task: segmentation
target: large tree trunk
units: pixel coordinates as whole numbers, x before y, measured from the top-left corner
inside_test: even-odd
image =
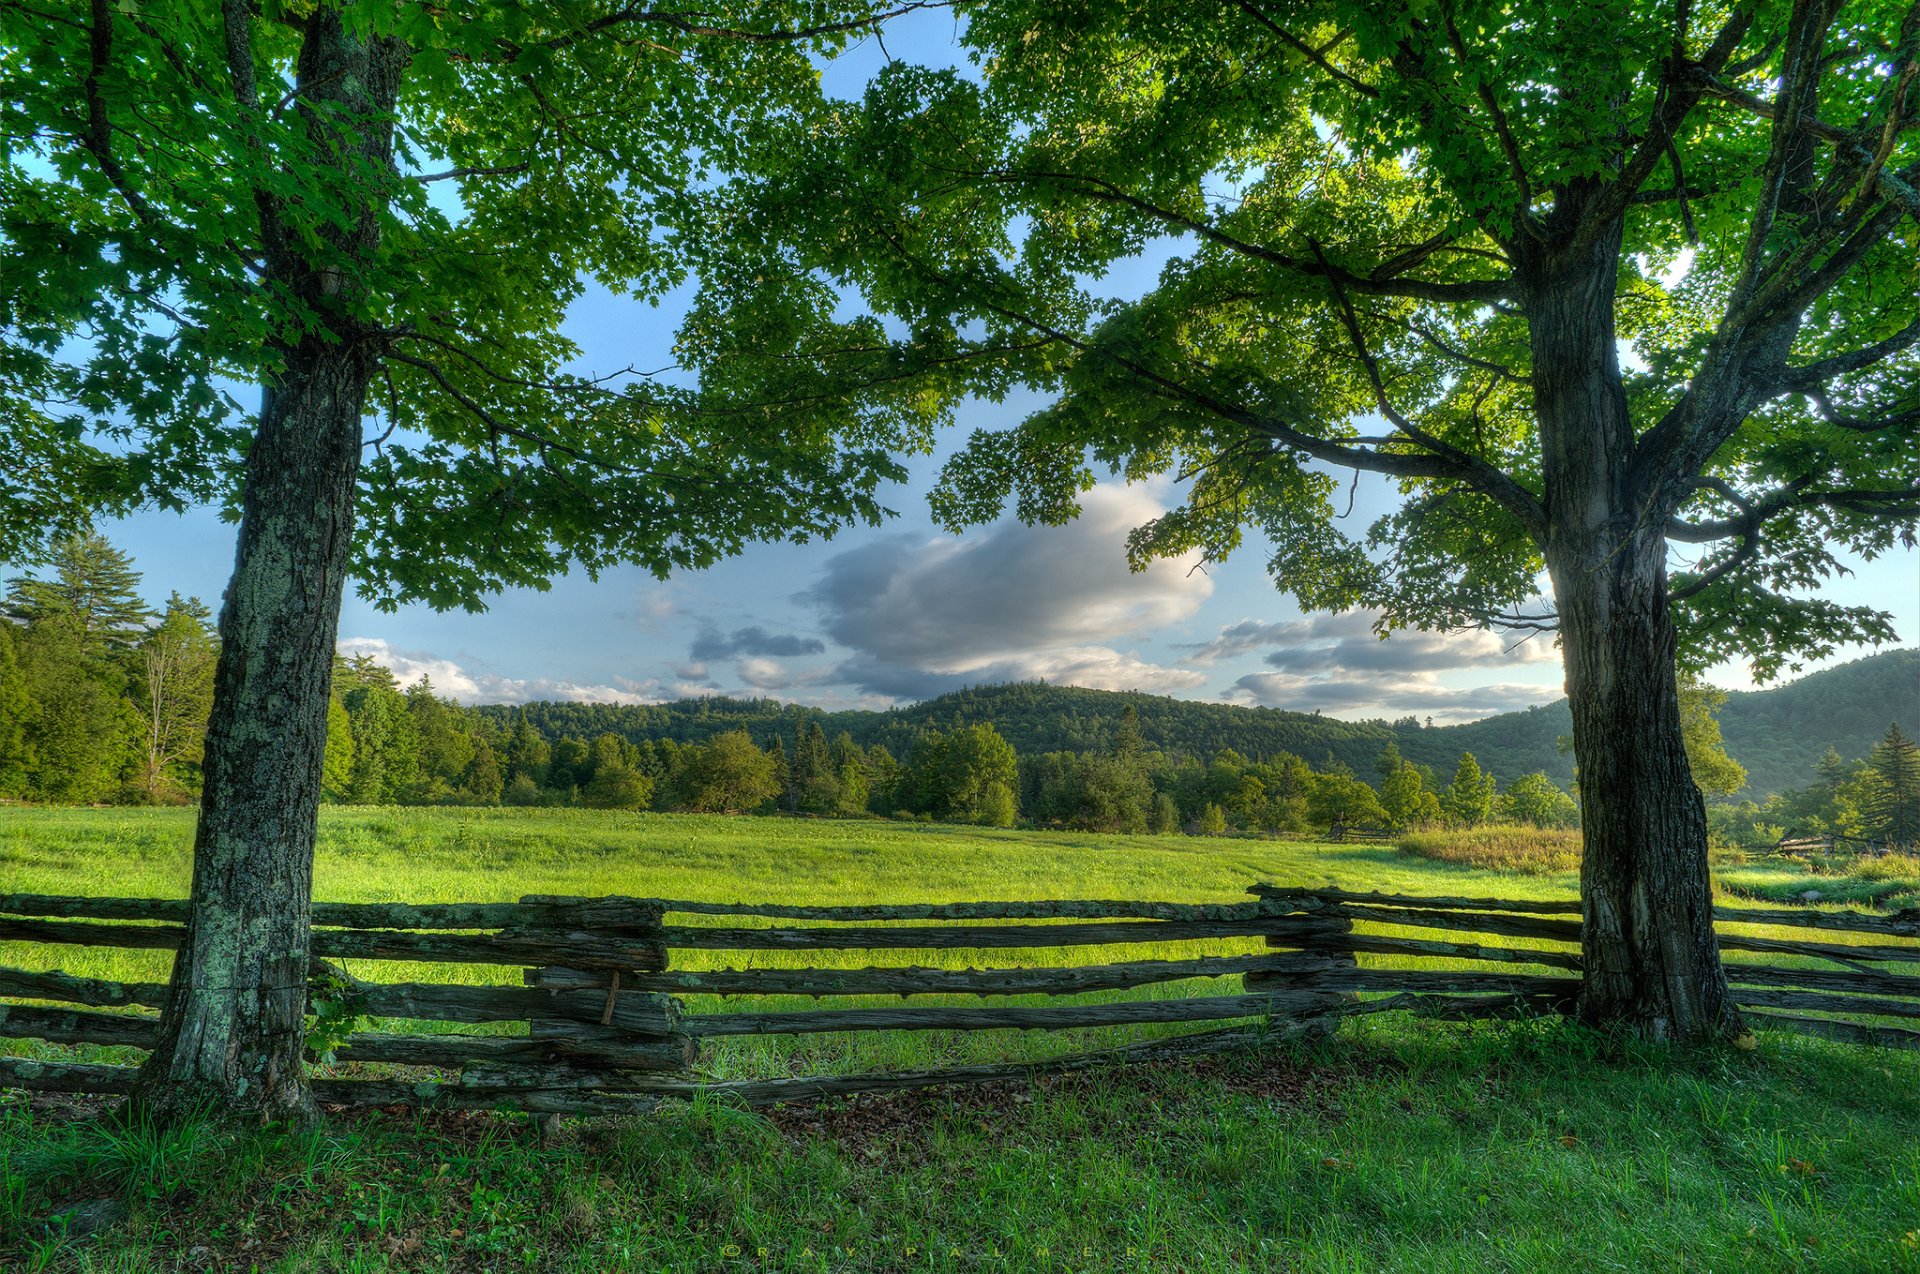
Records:
[[[1743,1029],[1727,985],[1713,928],[1704,801],[1690,773],[1683,746],[1675,673],[1676,634],[1667,599],[1664,538],[1655,533],[1634,537],[1607,559],[1565,565],[1554,571],[1583,821],[1582,893],[1584,974],[1580,1002],[1581,1020],[1662,1040],[1700,1041],[1737,1036]]]
[[[1545,554],[1554,589],[1573,725],[1584,842],[1582,873],[1584,976],[1579,1012],[1584,1021],[1663,1040],[1702,1041],[1740,1033],[1713,930],[1704,803],[1690,775],[1683,747],[1675,677],[1676,636],[1667,591],[1663,496],[1645,487],[1634,466],[1636,438],[1618,365],[1613,314],[1620,242],[1618,226],[1586,248],[1534,260],[1527,310],[1533,351],[1535,408],[1541,431],[1548,527]]]
[[[387,191],[365,179],[367,161],[391,168],[391,115],[405,58],[402,45],[348,33],[334,10],[322,8],[309,19],[297,70],[309,136],[340,172],[361,174],[339,186],[359,198],[354,222],[322,231],[327,255],[319,262],[292,247],[270,198],[262,201],[269,279],[327,317],[325,325],[279,351],[280,367],[265,389],[259,427],[247,460],[235,571],[224,599],[212,710],[206,738],[187,937],[176,958],[157,1045],[137,1080],[134,1100],[164,1117],[211,1108],[233,1117],[307,1119],[314,1112],[303,1069],[312,875],[331,677],[342,592],[350,557],[365,394],[379,363],[379,337],[352,316],[362,268],[374,258]]]

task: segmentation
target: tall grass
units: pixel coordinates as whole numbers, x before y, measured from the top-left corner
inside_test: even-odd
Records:
[[[1499,873],[1517,873],[1528,876],[1561,875],[1578,871],[1581,855],[1581,833],[1571,830],[1552,830],[1516,825],[1491,825],[1471,829],[1419,832],[1402,837],[1396,845],[1401,853],[1457,866]]]

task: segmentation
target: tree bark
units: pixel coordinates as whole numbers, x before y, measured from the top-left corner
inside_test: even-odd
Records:
[[[349,199],[350,218],[319,230],[320,250],[297,248],[274,196],[260,197],[267,289],[283,289],[323,319],[275,350],[255,438],[247,457],[235,570],[224,599],[187,929],[174,966],[156,1048],[138,1076],[133,1099],[164,1118],[206,1109],[240,1119],[310,1119],[315,1112],[303,1069],[313,860],[334,649],[352,538],[364,402],[380,356],[378,334],[355,315],[391,191],[365,173],[392,172],[392,114],[407,53],[399,42],[348,32],[336,10],[322,7],[309,18],[296,70],[304,128],[316,152],[298,162],[332,167],[326,190]],[[237,95],[248,101],[252,58],[246,35],[231,30]],[[229,23],[248,24],[245,6],[228,6]]]
[[[1582,1021],[1661,1040],[1702,1041],[1738,1034],[1743,1028],[1728,991],[1713,927],[1704,802],[1690,774],[1683,746],[1676,682],[1677,637],[1667,587],[1664,494],[1644,487],[1634,468],[1637,440],[1619,368],[1614,320],[1621,225],[1586,246],[1554,254],[1541,247],[1524,267],[1531,284],[1527,303],[1547,511],[1545,555],[1555,596],[1571,714],[1583,826],[1582,886],[1584,979],[1578,1010]],[[1573,221],[1579,193],[1567,192]]]

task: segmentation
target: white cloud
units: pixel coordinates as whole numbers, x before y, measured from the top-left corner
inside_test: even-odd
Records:
[[[746,684],[760,690],[779,690],[791,685],[793,679],[784,665],[775,659],[758,656],[750,656],[739,660],[737,666],[738,676]]]
[[[1102,485],[1085,494],[1081,516],[1065,527],[1031,527],[1009,521],[973,538],[919,542],[904,538],[883,539],[834,556],[801,600],[820,607],[826,634],[856,652],[827,679],[895,698],[920,698],[969,684],[1034,679],[1111,689],[1177,690],[1200,685],[1204,674],[1152,664],[1107,644],[1120,637],[1155,629],[1190,618],[1212,593],[1212,580],[1198,570],[1199,554],[1155,562],[1142,572],[1129,571],[1125,557],[1126,533],[1164,511],[1143,488]]]
[[[586,685],[558,679],[517,679],[469,669],[453,660],[423,652],[395,649],[385,638],[353,637],[340,640],[336,646],[344,656],[366,655],[390,670],[402,685],[412,685],[427,676],[436,692],[463,703],[523,703],[543,700],[554,701],[640,703],[658,702],[661,697],[654,689],[655,683],[624,683],[620,685]]]

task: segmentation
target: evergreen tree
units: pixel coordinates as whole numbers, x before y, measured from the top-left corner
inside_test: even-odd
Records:
[[[1441,816],[1441,804],[1436,795],[1428,789],[1424,776],[1418,768],[1404,761],[1396,745],[1389,743],[1379,759],[1383,778],[1379,789],[1378,802],[1391,826],[1403,828],[1426,826],[1438,821]]]
[[[339,693],[337,689],[330,694],[328,709],[325,746],[323,756],[322,792],[325,800],[336,803],[348,800],[351,794],[355,753],[351,720]]]
[[[476,742],[460,709],[435,694],[429,678],[423,676],[403,693],[415,740],[415,784],[420,785],[417,793],[399,793],[403,798],[429,803],[444,803],[460,787],[473,760]]]
[[[1864,812],[1874,835],[1893,846],[1908,847],[1920,840],[1920,748],[1895,723],[1889,726],[1887,733],[1869,756],[1868,765],[1877,781]]]
[[[79,616],[70,611],[43,613],[16,634],[27,699],[32,711],[25,728],[30,752],[27,794],[35,799],[61,803],[92,803],[110,800],[120,793],[123,779],[132,778],[141,749],[141,721],[126,693],[127,683],[123,661],[106,656],[97,637],[89,638]]]
[[[396,802],[418,778],[418,735],[408,703],[389,670],[364,654],[349,661],[342,701],[349,715],[354,745],[353,768],[348,790],[348,802],[356,804],[386,804]]]
[[[155,616],[137,594],[142,577],[129,558],[96,532],[88,531],[57,540],[51,547],[47,559],[53,578],[17,577],[11,580],[6,612],[29,623],[57,617],[70,617],[77,623],[84,644],[124,651],[132,647]]]
[[[523,715],[515,724],[507,746],[506,756],[509,781],[524,777],[537,789],[545,785],[549,774],[551,762],[551,749],[548,743]]]
[[[834,812],[839,800],[839,780],[822,727],[817,718],[809,721],[805,729],[798,731],[792,766],[792,777],[798,808],[802,813],[827,814]]]
[[[464,787],[481,804],[495,804],[500,801],[504,788],[504,781],[493,747],[486,739],[482,738],[475,743],[473,758],[466,773]]]
[[[1454,826],[1470,828],[1478,826],[1492,817],[1496,802],[1496,785],[1493,775],[1482,770],[1472,752],[1462,752],[1451,782],[1441,795],[1441,806],[1447,821]]]

